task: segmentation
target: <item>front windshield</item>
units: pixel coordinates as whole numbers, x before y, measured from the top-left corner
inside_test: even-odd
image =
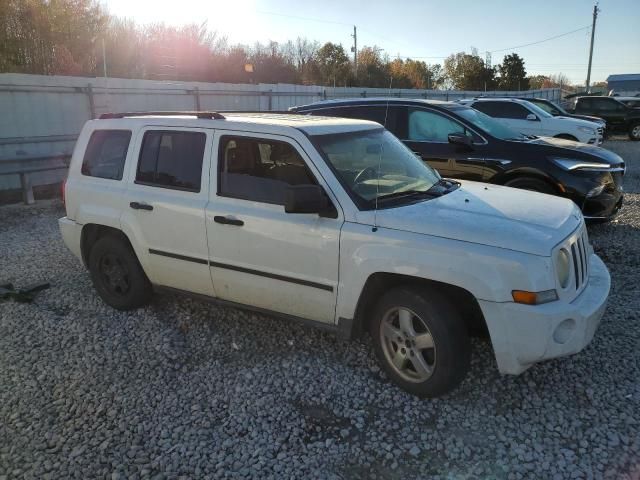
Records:
[[[503,140],[526,140],[528,137],[508,127],[491,117],[475,109],[466,107],[464,108],[456,109],[455,112],[457,114],[494,137]]]
[[[384,129],[373,129],[363,131],[313,136],[313,140],[325,158],[333,168],[344,187],[362,203],[370,207],[374,204],[377,198],[379,202],[392,198],[396,199],[405,196],[425,194],[441,179],[438,174],[414,155],[412,151],[388,131]]]

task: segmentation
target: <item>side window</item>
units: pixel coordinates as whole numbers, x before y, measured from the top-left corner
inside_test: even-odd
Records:
[[[619,104],[617,100],[609,99],[592,99],[596,106],[596,110],[607,112],[611,112],[624,109],[620,104]]]
[[[244,137],[222,136],[220,142],[220,147],[218,155],[218,195],[266,203],[284,205],[285,192],[288,185],[313,185],[317,183],[296,149],[288,143],[274,140]]]
[[[140,153],[135,183],[153,186],[196,192],[200,192],[203,159],[206,140],[206,135],[201,132],[169,131],[147,131],[144,136]]]
[[[418,109],[409,109],[408,124],[408,139],[412,141],[448,142],[448,135],[454,133],[459,133],[475,139],[473,133],[463,125],[441,114],[430,111]]]
[[[131,131],[127,130],[96,130],[92,134],[89,140],[82,163],[81,172],[83,175],[114,180],[121,180],[123,175],[124,166],[131,137]]]
[[[493,117],[499,118],[516,119],[524,120],[529,113],[531,112],[517,103],[505,101],[506,102],[476,102],[472,107]]]

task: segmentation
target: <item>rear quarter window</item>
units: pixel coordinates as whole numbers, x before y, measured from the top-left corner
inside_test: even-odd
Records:
[[[81,173],[86,176],[115,180],[121,180],[123,175],[124,166],[132,134],[130,130],[95,130],[91,135],[85,152],[81,169]]]

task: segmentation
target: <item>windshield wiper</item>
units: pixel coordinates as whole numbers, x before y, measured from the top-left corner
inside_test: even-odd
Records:
[[[441,195],[449,192],[458,188],[461,184],[458,182],[450,179],[440,178],[437,182],[432,185],[427,191],[433,193],[437,192]],[[444,187],[444,191],[440,193],[438,187]]]
[[[434,197],[439,196],[437,193],[429,191],[430,189],[426,190],[405,190],[391,193],[379,196],[377,201],[383,201],[391,199],[395,199],[404,197],[417,196],[423,196]]]

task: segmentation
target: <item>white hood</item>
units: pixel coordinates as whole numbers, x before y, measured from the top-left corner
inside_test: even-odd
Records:
[[[494,185],[467,181],[463,181],[460,188],[441,197],[400,207],[378,210],[376,222],[379,227],[401,230],[487,245],[543,256],[549,256],[553,247],[563,240],[578,227],[583,218],[576,205],[569,200],[544,194]]]

